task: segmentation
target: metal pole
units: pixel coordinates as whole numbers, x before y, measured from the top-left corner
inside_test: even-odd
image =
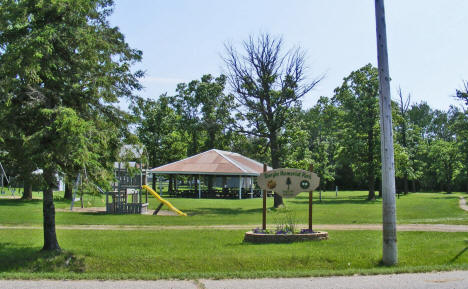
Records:
[[[383,207],[383,263],[386,265],[394,265],[398,263],[396,224],[395,178],[394,165],[394,154],[392,124],[392,118],[390,88],[390,81],[388,60],[386,30],[384,0],[375,0],[376,29],[377,39],[377,52],[378,60],[380,103],[381,150],[382,166],[382,185]]]

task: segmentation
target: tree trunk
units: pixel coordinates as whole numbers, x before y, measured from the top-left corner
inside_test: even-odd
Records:
[[[402,125],[402,146],[405,148],[409,147],[407,145],[406,135],[407,133],[406,124],[406,118],[405,118]],[[408,187],[408,173],[406,172],[405,171],[403,179],[404,195],[407,195],[409,190]],[[405,116],[405,112],[403,108],[401,108],[401,112],[403,116],[404,118]]]
[[[271,151],[272,165],[273,169],[279,168],[280,167],[279,154],[279,148],[277,139],[277,135],[275,133],[271,133],[270,136],[270,147]],[[283,199],[281,196],[275,193],[274,196],[274,208],[277,208],[284,204]]]
[[[65,186],[64,199],[68,200],[72,200],[73,196],[73,178],[69,175],[65,175]]]
[[[468,181],[467,181],[466,186],[466,192],[468,195]],[[466,172],[467,172],[467,180],[468,180],[468,168]]]
[[[190,155],[194,155],[198,153],[198,134],[195,129],[193,132],[192,130],[192,139],[191,150]]]
[[[369,189],[368,200],[374,200],[376,199],[375,190],[375,177],[373,175],[368,177],[369,186],[368,187]]]
[[[58,243],[56,235],[55,222],[55,209],[53,199],[53,189],[55,185],[56,180],[53,172],[44,170],[44,178],[46,182],[45,187],[43,191],[43,220],[44,242],[43,251],[60,251],[61,249]]]
[[[403,178],[404,194],[405,195],[407,195],[409,191],[408,177],[406,173],[405,174]]]
[[[214,149],[216,145],[215,141],[216,135],[216,131],[212,128],[210,127],[208,130],[208,137],[207,141],[206,146],[205,146],[207,150]],[[218,147],[219,149],[219,146]]]
[[[453,173],[453,168],[450,162],[446,167],[448,167],[447,172],[448,170],[446,181],[446,186],[447,194],[451,194],[452,192],[452,187],[451,185]]]
[[[24,200],[32,200],[32,182],[30,177],[25,177],[24,182],[23,194],[21,199]]]

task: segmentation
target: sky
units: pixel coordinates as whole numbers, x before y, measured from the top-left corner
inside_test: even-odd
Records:
[[[299,46],[306,52],[307,76],[312,80],[323,76],[323,80],[302,100],[305,108],[313,106],[320,96],[332,97],[334,89],[342,84],[344,78],[352,72],[369,63],[377,67],[374,0],[291,0],[287,1],[271,0],[171,0],[115,0],[114,14],[110,18],[111,25],[119,27],[130,46],[143,51],[143,60],[133,68],[146,71],[142,83],[145,88],[139,94],[146,97],[155,98],[164,93],[173,94],[178,83],[199,79],[205,74],[218,75],[226,71],[222,58],[225,53],[224,44],[229,43],[241,50],[241,42],[260,33],[268,33],[283,38],[285,49]],[[447,110],[450,105],[462,105],[453,96],[457,89],[463,89],[463,82],[468,80],[468,19],[466,15],[468,1],[464,0],[390,0],[385,1],[389,62],[392,98],[397,100],[400,86],[405,96],[410,94],[412,103],[426,102],[435,109]]]

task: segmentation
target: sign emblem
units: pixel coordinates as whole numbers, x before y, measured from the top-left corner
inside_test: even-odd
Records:
[[[310,182],[306,180],[302,180],[300,183],[300,187],[303,189],[308,189],[310,186]]]

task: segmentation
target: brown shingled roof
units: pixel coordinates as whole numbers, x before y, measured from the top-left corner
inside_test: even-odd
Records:
[[[257,176],[263,172],[263,164],[234,152],[230,152],[214,149],[171,163],[152,169],[150,172],[162,174],[184,174],[225,175]]]

